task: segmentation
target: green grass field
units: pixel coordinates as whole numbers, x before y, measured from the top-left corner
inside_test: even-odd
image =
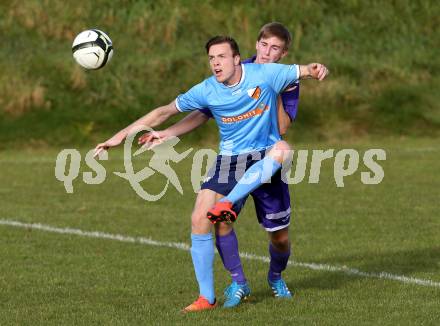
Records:
[[[111,151],[109,162],[102,162],[108,173],[106,181],[99,185],[87,185],[79,178],[73,182],[74,194],[66,194],[62,183],[54,177],[55,159],[61,149],[9,150],[0,152],[0,270],[0,325],[93,325],[181,325],[185,324],[264,325],[316,324],[321,325],[404,325],[409,324],[438,325],[440,318],[440,222],[438,214],[439,157],[440,147],[435,140],[411,139],[391,139],[336,146],[340,148],[356,148],[362,153],[369,148],[385,148],[388,160],[381,162],[386,177],[378,186],[361,184],[360,172],[368,170],[361,164],[355,175],[345,178],[345,188],[337,188],[333,179],[333,159],[323,163],[320,184],[301,183],[291,187],[294,209],[291,231],[295,263],[288,267],[284,275],[295,296],[292,301],[278,301],[271,297],[266,281],[267,263],[256,259],[242,259],[253,293],[251,301],[233,310],[219,309],[205,313],[182,315],[179,310],[196,298],[197,289],[189,252],[178,248],[122,241],[6,225],[6,220],[24,223],[39,223],[56,228],[68,228],[122,235],[126,241],[130,237],[151,238],[159,243],[172,242],[189,244],[190,216],[195,197],[189,175],[193,155],[174,166],[184,190],[184,196],[171,187],[163,198],[155,202],[146,202],[138,197],[127,182],[110,172],[124,170],[121,150]],[[267,237],[254,218],[253,205],[249,200],[236,225],[241,251],[258,256],[267,256]],[[216,291],[219,299],[229,280],[216,255],[215,275]],[[142,183],[151,192],[162,190],[164,179],[158,175]],[[375,277],[382,272],[414,278],[413,282]],[[299,144],[299,148],[308,149],[335,148],[331,143]],[[427,285],[414,284],[415,279],[433,281]],[[326,270],[324,266],[341,268],[335,271]],[[91,171],[82,161],[82,171]],[[180,151],[189,146],[184,140]],[[360,272],[349,275],[350,268]]]

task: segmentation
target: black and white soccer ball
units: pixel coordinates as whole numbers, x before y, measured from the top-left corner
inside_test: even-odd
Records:
[[[82,32],[77,35],[72,45],[72,50],[73,56],[77,63],[86,69],[99,69],[103,67],[111,60],[113,53],[113,47],[112,42],[108,35],[102,31],[97,29],[90,29]]]

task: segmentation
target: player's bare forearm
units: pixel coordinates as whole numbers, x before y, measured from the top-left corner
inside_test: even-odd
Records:
[[[281,136],[285,134],[291,124],[291,121],[289,116],[285,110],[284,107],[281,97],[282,96],[278,96],[277,107],[278,105],[277,115],[278,113],[278,124],[279,132]]]
[[[169,104],[157,108],[145,115],[117,133],[105,142],[101,143],[96,146],[94,156],[96,156],[104,150],[107,150],[108,148],[118,146],[127,136],[131,134],[136,133],[146,127],[155,127],[166,121],[170,117],[178,113],[179,112],[176,107],[174,101]]]
[[[150,112],[134,122],[122,130],[120,131],[121,135],[126,137],[131,134],[136,133],[146,127],[154,128],[160,125],[171,117],[179,112],[175,105],[175,101],[172,101],[170,104],[156,108]]]
[[[156,131],[148,132],[139,137],[138,144],[142,144],[146,146],[151,149],[152,147],[162,143],[168,139],[172,137],[177,137],[187,133],[193,130],[201,125],[207,121],[210,117],[197,110],[192,112],[182,119],[173,125],[164,130],[160,131]]]
[[[165,130],[170,136],[179,136],[187,133],[197,128],[208,121],[209,117],[200,111],[196,110],[187,115],[187,116],[173,125],[169,127]]]
[[[299,79],[310,79],[310,78],[319,80],[320,81],[324,80],[329,73],[329,71],[325,65],[318,63],[311,63],[307,65],[299,65],[299,69],[300,73]]]

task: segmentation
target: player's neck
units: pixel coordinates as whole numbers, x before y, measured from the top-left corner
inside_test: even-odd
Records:
[[[241,81],[242,73],[242,66],[240,63],[236,68],[232,77],[223,83],[228,87],[232,87],[237,85]]]

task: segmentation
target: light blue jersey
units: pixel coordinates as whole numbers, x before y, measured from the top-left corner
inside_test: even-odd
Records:
[[[290,84],[296,81],[299,77],[299,67],[295,65],[271,64],[250,64],[242,65],[242,74],[240,82],[233,86],[228,86],[218,82],[213,76],[194,86],[187,92],[178,96],[176,100],[176,106],[178,110],[183,112],[206,108],[211,111],[218,125],[220,134],[220,155],[235,155],[255,151],[260,151],[272,146],[280,139],[277,117],[277,96]]]

